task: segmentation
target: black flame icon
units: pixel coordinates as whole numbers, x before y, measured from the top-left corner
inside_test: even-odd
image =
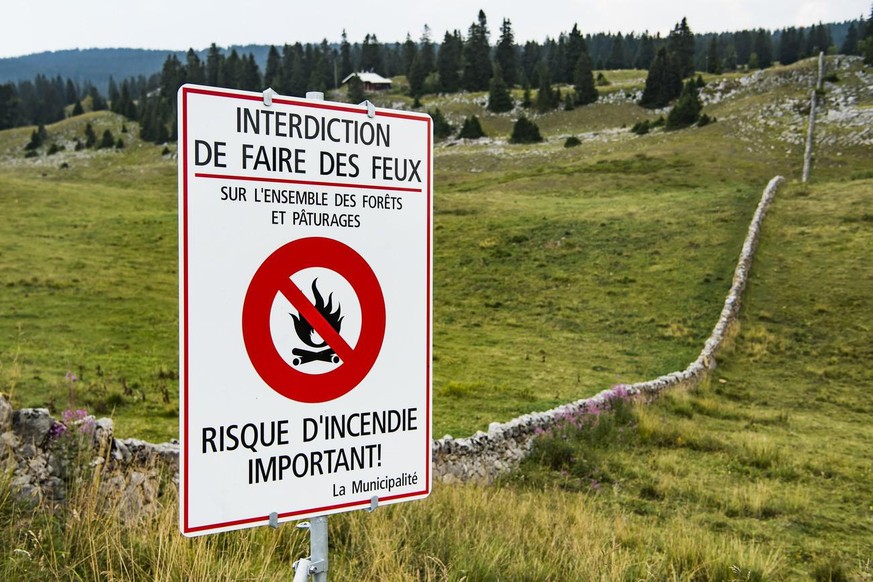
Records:
[[[339,363],[340,359],[332,348],[327,347],[327,341],[316,342],[313,338],[315,331],[312,325],[301,315],[289,314],[293,319],[296,333],[302,342],[316,350],[310,350],[299,348],[293,348],[292,353],[295,357],[292,362],[294,366],[298,366],[315,361],[320,361],[334,363]],[[343,318],[339,303],[337,303],[335,311],[333,305],[333,293],[329,294],[326,304],[317,287],[317,278],[312,281],[311,287],[315,300],[314,307],[338,334],[340,331]]]

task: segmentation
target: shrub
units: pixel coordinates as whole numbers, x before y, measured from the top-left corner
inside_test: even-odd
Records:
[[[649,133],[651,125],[649,120],[646,120],[635,123],[632,127],[630,131],[637,135],[644,135]]]
[[[521,116],[514,125],[510,141],[512,143],[536,143],[544,141],[537,125],[529,120],[525,116]]]
[[[466,118],[460,131],[457,137],[464,139],[478,139],[486,136],[481,126],[481,124],[477,116],[474,115]]]
[[[438,107],[429,113],[433,121],[433,130],[434,138],[438,140],[450,137],[453,132],[454,128],[448,121]]]
[[[564,146],[566,148],[575,147],[581,145],[581,142],[578,137],[572,136],[571,136],[566,139]]]

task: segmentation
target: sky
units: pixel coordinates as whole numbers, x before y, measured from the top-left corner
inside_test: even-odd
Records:
[[[418,41],[427,25],[433,42],[440,43],[446,31],[459,30],[464,36],[481,8],[486,14],[492,45],[499,39],[502,19],[509,19],[517,43],[555,38],[577,24],[583,34],[605,32],[667,34],[684,16],[694,33],[721,32],[758,28],[774,30],[792,26],[806,26],[822,22],[839,22],[870,16],[872,0],[480,0],[400,1],[394,0],[277,0],[273,2],[246,0],[82,0],[4,0],[0,13],[0,59],[47,51],[95,48],[140,48],[170,50],[203,49],[214,43],[221,47],[252,44],[280,46],[289,43],[339,42],[344,29],[350,42],[362,42],[366,34],[375,34],[380,43],[404,41],[408,35]]]

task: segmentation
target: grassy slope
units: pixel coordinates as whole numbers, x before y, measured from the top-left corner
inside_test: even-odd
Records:
[[[623,441],[595,443],[579,455],[603,482],[594,488],[585,470],[553,473],[534,462],[500,487],[437,486],[430,500],[331,518],[331,579],[725,580],[873,580],[873,512],[869,456],[871,399],[870,345],[873,203],[869,145],[821,150],[810,188],[791,184],[780,192],[766,222],[738,335],[707,387],[690,394],[675,394],[637,413]],[[614,142],[594,142],[569,151],[552,142],[545,157],[538,150],[492,145],[457,146],[438,151],[436,357],[437,434],[457,417],[440,411],[451,404],[461,416],[517,398],[521,407],[548,402],[554,389],[584,396],[587,381],[591,390],[675,368],[696,352],[717,313],[752,207],[772,174],[798,175],[801,147],[776,138],[791,120],[773,119],[782,126],[762,127],[751,119],[760,107],[804,94],[804,88],[777,88],[772,96],[753,94],[712,108],[720,123],[700,130]],[[305,536],[288,527],[224,534],[190,542],[177,535],[171,490],[163,511],[141,523],[96,511],[87,494],[74,505],[76,527],[64,527],[62,519],[15,509],[4,496],[0,508],[6,547],[23,550],[2,562],[6,577],[23,579],[48,572],[61,579],[112,575],[120,579],[277,579],[290,577],[289,558],[305,554]],[[35,316],[23,319],[21,336],[3,334],[3,371],[15,381],[18,400],[40,384],[31,377],[51,360],[34,357]],[[2,230],[3,276],[12,250],[31,246]],[[27,182],[43,180],[36,169],[13,172]],[[3,299],[17,287],[20,274],[4,280]],[[3,209],[13,171],[3,168]],[[141,373],[157,382],[161,361]],[[528,394],[513,394],[515,385],[533,386]],[[47,278],[37,264],[25,274]],[[555,346],[552,339],[572,339],[572,345]],[[533,338],[530,329],[543,330],[544,340]],[[66,341],[90,345],[71,333]],[[822,124],[825,136],[841,130]],[[58,376],[73,362],[53,367]]]
[[[4,132],[0,153],[9,156],[0,168],[0,203],[5,210],[0,235],[0,365],[15,402],[24,406],[47,406],[57,413],[71,405],[82,406],[103,415],[115,413],[123,434],[163,440],[173,435],[177,417],[175,375],[177,367],[176,191],[173,161],[161,157],[161,149],[143,144],[122,132],[120,119],[108,114],[89,114],[48,128],[49,135],[64,142],[84,135],[84,125],[91,121],[99,135],[107,126],[131,144],[124,151],[64,152],[32,161],[21,160],[20,148],[29,132],[18,130]],[[64,379],[69,371],[79,378],[75,383]]]

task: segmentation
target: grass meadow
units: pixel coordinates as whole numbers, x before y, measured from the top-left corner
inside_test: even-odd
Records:
[[[774,107],[808,95],[808,85],[789,82],[744,90],[704,109],[719,121],[706,127],[637,137],[626,130],[639,119],[658,116],[628,103],[607,103],[534,117],[548,141],[528,147],[506,144],[512,118],[485,113],[479,96],[434,98],[426,107],[439,106],[453,122],[467,114],[480,114],[489,140],[436,145],[434,293],[434,435],[467,436],[489,424],[685,367],[696,357],[718,316],[749,221],[767,181],[779,173],[787,178],[767,216],[740,320],[718,367],[702,386],[541,438],[520,468],[492,485],[441,485],[427,500],[330,517],[331,580],[873,580],[872,375],[869,368],[873,306],[873,184],[871,146],[843,139],[852,129],[823,122],[820,131],[831,143],[818,151],[811,184],[799,185],[803,145],[790,138],[803,114],[771,115]],[[0,377],[15,406],[46,406],[58,413],[73,404],[115,418],[117,435],[163,440],[176,436],[177,388],[176,162],[162,148],[141,143],[113,115],[92,113],[47,128],[50,136],[76,136],[90,121],[101,134],[104,124],[128,142],[123,151],[71,152],[25,160],[21,154],[32,128],[0,131]],[[177,532],[176,489],[165,475],[160,507],[146,515],[126,516],[121,503],[100,502],[98,473],[73,485],[69,503],[58,507],[24,505],[0,484],[0,579],[275,580],[294,577],[290,562],[308,553],[308,536],[290,525],[185,539]],[[633,89],[640,76],[607,72],[619,91]],[[853,64],[832,91],[857,83],[859,67]],[[805,63],[766,75],[787,78],[815,67]],[[580,136],[582,146],[564,148],[569,135]]]

